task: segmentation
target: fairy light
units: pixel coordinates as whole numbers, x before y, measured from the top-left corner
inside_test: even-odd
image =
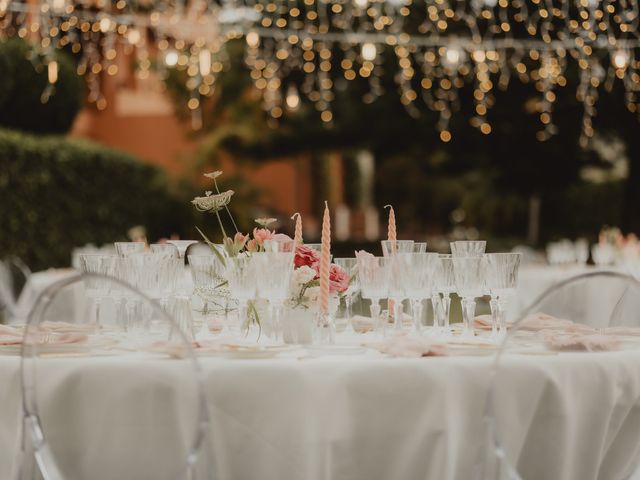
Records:
[[[157,10],[146,11],[131,0],[87,4],[69,0],[43,0],[39,3],[0,0],[0,35],[34,39],[46,53],[45,66],[51,87],[57,80],[57,64],[51,60],[53,48],[67,48],[78,56],[77,71],[86,77],[88,97],[99,109],[108,107],[100,89],[102,76],[118,74],[118,55],[133,56],[136,76],[144,80],[155,67],[164,77],[166,68],[184,70],[190,96],[186,102],[196,126],[201,124],[202,97],[213,93],[216,76],[226,67],[226,40],[245,36],[245,60],[256,90],[262,93],[265,111],[275,120],[299,108],[305,97],[326,124],[332,124],[334,92],[359,78],[370,86],[362,99],[369,104],[385,92],[380,78],[384,72],[394,71],[399,100],[411,115],[420,115],[419,102],[438,113],[439,137],[446,142],[453,138],[448,124],[460,109],[459,88],[471,84],[474,104],[471,124],[487,135],[493,130],[486,117],[495,102],[494,88],[507,89],[512,78],[531,83],[539,93],[535,108],[541,125],[539,137],[544,140],[557,132],[552,118],[557,89],[567,87],[567,60],[578,64],[580,82],[575,95],[584,104],[583,135],[587,142],[593,132],[592,121],[600,91],[621,82],[626,91],[625,100],[628,110],[638,112],[637,97],[640,43],[638,32],[640,0],[569,0],[563,3],[546,0],[488,0],[419,2],[415,0],[346,0],[328,3],[323,0],[237,0],[231,3],[209,0],[175,4],[162,0]],[[43,93],[43,100],[56,93],[51,88]],[[300,73],[295,85],[289,78]]]

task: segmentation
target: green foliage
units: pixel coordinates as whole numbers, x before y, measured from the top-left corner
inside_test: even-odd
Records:
[[[125,240],[127,229],[135,225],[147,226],[149,241],[175,233],[181,234],[183,238],[197,238],[193,213],[186,197],[170,192],[166,182],[156,168],[141,163],[132,157],[86,141],[70,140],[56,136],[39,137],[0,129],[0,223],[2,230],[0,237],[0,257],[12,254],[19,256],[33,269],[69,265],[71,249],[91,242],[98,245],[117,240]]]
[[[66,53],[56,50],[55,59],[58,64],[58,79],[53,88],[52,94],[44,104],[41,99],[48,85],[48,76],[46,67],[36,49],[25,41],[20,39],[10,39],[0,44],[0,117],[0,126],[38,133],[64,133],[70,129],[77,114],[82,105],[83,89],[82,79],[78,76],[72,59]]]

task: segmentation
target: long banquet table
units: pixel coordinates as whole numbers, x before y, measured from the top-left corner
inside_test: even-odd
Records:
[[[209,450],[213,465],[201,468],[213,479],[335,480],[471,479],[478,446],[485,439],[481,423],[493,357],[489,355],[459,355],[411,359],[387,358],[373,350],[361,355],[309,356],[301,349],[297,354],[268,359],[201,358],[211,420]],[[518,459],[518,466],[525,479],[589,480],[622,478],[629,468],[628,459],[637,448],[640,419],[636,408],[640,397],[640,351],[590,353],[567,353],[540,355],[513,354],[505,358],[504,378],[511,394],[499,410],[508,427],[506,443]],[[84,424],[56,414],[56,409],[72,404],[75,418],[86,418],[91,405],[106,398],[114,411],[128,410],[130,415],[101,418],[100,423],[107,446],[111,430],[121,418],[139,418],[143,423],[148,409],[162,407],[167,418],[175,420],[177,435],[187,407],[169,399],[181,386],[188,368],[186,361],[141,354],[134,356],[56,358],[43,362],[38,397],[48,414],[48,428],[67,432],[55,440],[82,444]],[[7,479],[16,450],[20,395],[19,357],[0,356],[0,478]],[[98,480],[109,478],[152,479],[148,473],[132,471],[97,452],[81,452],[91,457],[89,479]],[[120,477],[114,476],[118,468],[127,473]],[[154,452],[159,460],[163,452]]]

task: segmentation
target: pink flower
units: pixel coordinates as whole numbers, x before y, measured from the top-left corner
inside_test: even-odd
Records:
[[[255,239],[252,239],[248,241],[246,245],[248,251],[252,253],[257,251],[258,249],[258,245]]]
[[[274,235],[273,232],[265,228],[254,228],[253,233],[253,237],[259,246],[263,245],[264,241],[272,239]]]
[[[296,252],[294,260],[294,264],[296,268],[303,266],[308,266],[317,269],[317,265],[320,261],[320,257],[319,253],[315,250],[307,246],[303,245],[296,245]]]
[[[330,281],[330,293],[341,293],[347,290],[349,286],[350,279],[348,273],[341,267],[335,264],[331,264],[330,269],[329,275]]]
[[[239,252],[246,244],[250,237],[239,232],[237,232],[234,237],[234,243]]]
[[[358,250],[360,251],[355,251],[355,257],[358,258],[374,258],[374,255],[364,250]]]

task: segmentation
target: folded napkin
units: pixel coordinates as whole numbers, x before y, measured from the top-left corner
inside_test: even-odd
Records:
[[[448,355],[448,349],[445,344],[435,343],[425,339],[419,338],[415,338],[404,335],[394,335],[383,340],[385,341],[373,346],[381,352],[396,357],[414,357],[437,356],[444,356]]]
[[[640,328],[636,327],[616,326],[614,327],[609,327],[604,329],[604,334],[610,334],[624,336],[640,336]]]
[[[541,331],[540,334],[548,346],[553,350],[568,351],[589,351],[589,352],[618,350],[619,345],[619,341],[616,337],[599,334],[563,333],[559,333],[556,331]]]
[[[0,325],[0,346],[13,345],[21,345],[23,337],[22,330],[15,327],[4,325]]]
[[[365,333],[371,331],[373,331],[375,327],[375,323],[372,318],[358,315],[352,316],[352,324],[355,331],[359,333]]]
[[[479,315],[474,318],[474,328],[481,330],[492,330],[492,316],[488,314],[485,315]],[[511,328],[513,324],[512,322],[507,322],[507,329]]]
[[[570,320],[561,319],[542,313],[536,313],[531,315],[530,315],[521,321],[520,326],[521,330],[537,332],[544,330],[551,330],[562,331],[566,333],[573,333],[592,334],[598,332],[595,328],[582,324],[576,323]]]

